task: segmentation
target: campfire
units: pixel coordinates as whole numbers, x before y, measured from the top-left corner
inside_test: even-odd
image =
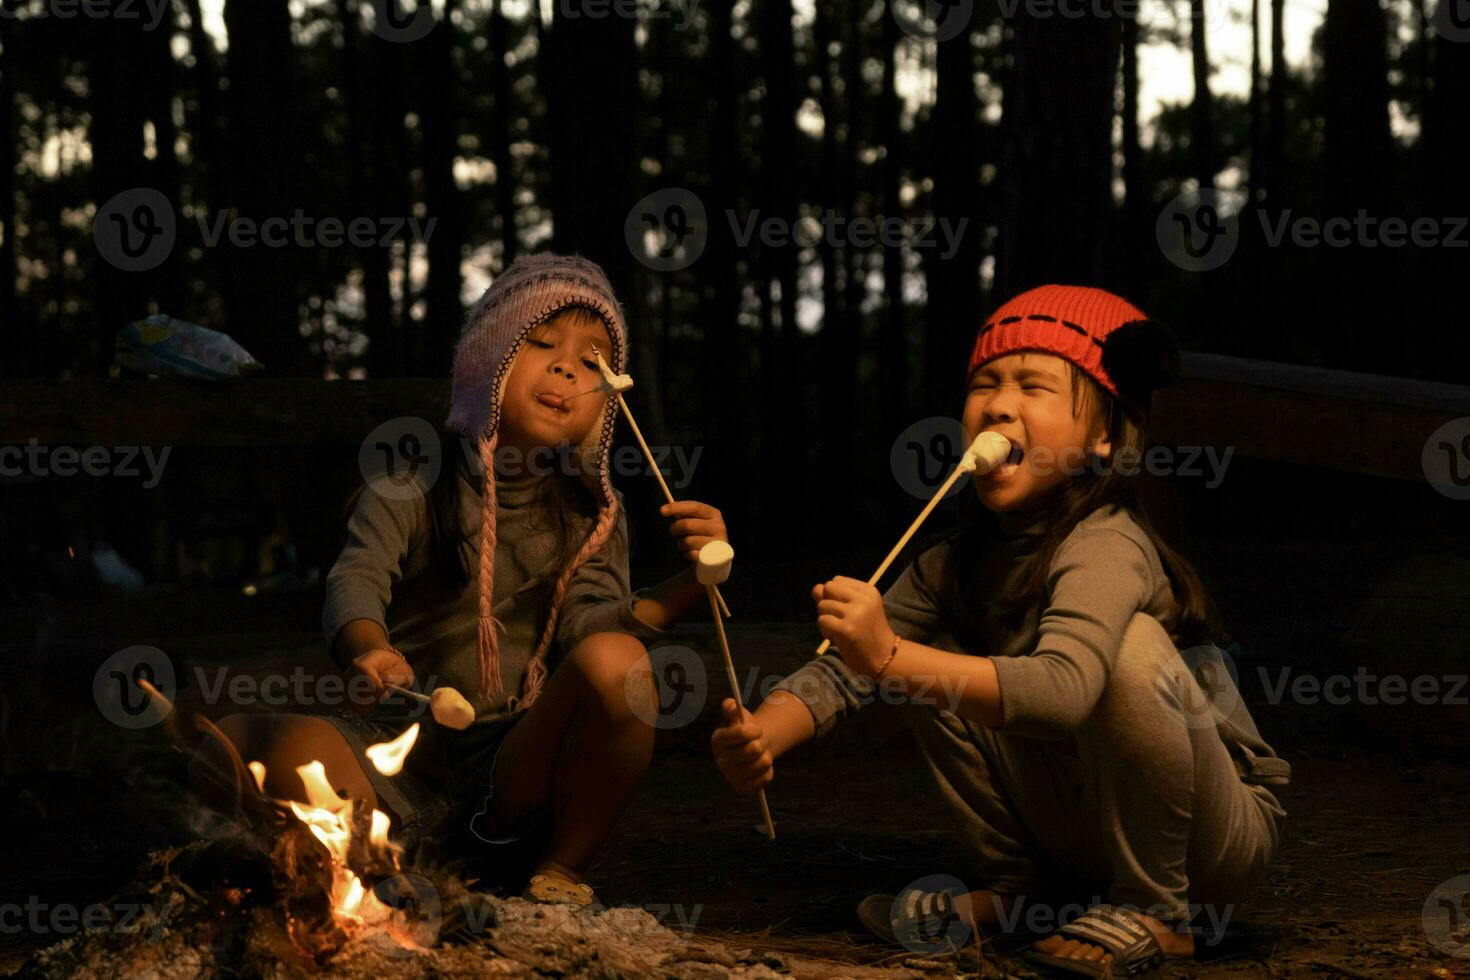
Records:
[[[306,799],[282,800],[268,794],[265,765],[242,759],[232,742],[207,719],[196,714],[193,725],[223,750],[226,763],[204,775],[226,807],[180,806],[190,818],[189,843],[152,852],[132,881],[111,896],[111,907],[142,910],[126,927],[78,932],[36,953],[22,964],[22,975],[52,978],[143,975],[174,978],[331,976],[380,980],[392,976],[476,975],[487,972],[519,975],[777,978],[771,954],[674,931],[644,908],[616,906],[598,911],[539,905],[481,890],[453,866],[414,864],[391,838],[388,814],[337,795],[319,760],[297,767]],[[386,776],[400,772],[420,733],[417,724],[393,740],[368,747],[369,762]],[[177,733],[178,716],[166,702],[165,728],[186,751],[190,741]],[[813,972],[811,976],[856,975],[848,965],[835,974]],[[163,698],[143,680],[152,697]]]

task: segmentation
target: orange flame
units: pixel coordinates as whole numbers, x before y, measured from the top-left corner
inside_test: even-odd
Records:
[[[416,722],[398,737],[388,742],[375,744],[366,748],[365,753],[378,771],[385,776],[394,776],[401,770],[406,756],[415,743],[421,726]]]

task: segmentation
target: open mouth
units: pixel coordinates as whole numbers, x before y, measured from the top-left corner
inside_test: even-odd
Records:
[[[554,410],[561,415],[571,414],[571,407],[566,398],[552,393],[537,391],[532,394],[538,402]]]

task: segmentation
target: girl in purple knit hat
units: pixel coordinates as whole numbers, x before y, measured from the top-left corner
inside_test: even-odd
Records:
[[[471,311],[454,360],[452,403],[439,466],[422,467],[413,493],[386,478],[370,482],[356,500],[343,552],[327,578],[323,626],[334,657],[368,698],[366,709],[324,717],[290,714],[229,716],[219,726],[246,758],[266,764],[266,792],[279,798],[306,799],[296,766],[319,759],[338,793],[391,814],[394,838],[411,850],[428,843],[453,856],[469,856],[481,878],[518,883],[531,871],[524,895],[531,900],[586,906],[597,900],[584,874],[651,760],[658,703],[645,646],[705,596],[691,569],[635,595],[628,584],[628,524],[608,471],[617,402],[600,385],[599,352],[617,374],[625,370],[628,346],[622,312],[601,269],[585,259],[545,254],[520,258],[502,273]],[[692,559],[703,544],[728,538],[719,510],[688,499],[661,508],[681,551]],[[440,725],[388,685],[429,691],[451,686],[469,700],[476,717],[462,732]],[[398,736],[417,720],[420,734],[400,774],[386,778],[365,760],[365,747]],[[220,764],[222,751],[202,750],[195,767]]]

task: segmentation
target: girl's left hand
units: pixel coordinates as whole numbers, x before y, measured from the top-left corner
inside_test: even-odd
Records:
[[[875,587],[863,581],[841,576],[814,587],[812,594],[818,610],[817,624],[822,635],[833,643],[846,664],[863,675],[873,677],[892,651],[895,635],[886,618],[881,595]]]
[[[678,547],[690,561],[697,561],[699,549],[712,540],[729,541],[728,534],[721,512],[712,506],[693,500],[682,500],[663,505],[660,509],[661,515],[674,519],[669,529]]]

